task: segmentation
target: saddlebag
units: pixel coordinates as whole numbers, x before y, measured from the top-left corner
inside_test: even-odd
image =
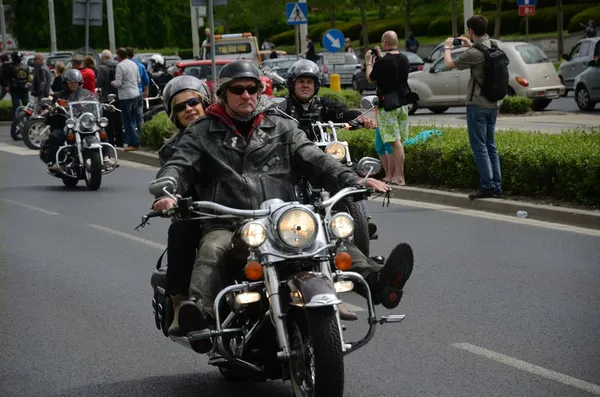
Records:
[[[168,329],[173,319],[173,304],[170,295],[165,291],[166,279],[166,267],[161,267],[162,259],[166,252],[166,249],[161,255],[157,261],[156,270],[153,271],[150,282],[153,289],[153,295],[152,304],[155,320],[155,324],[158,329],[162,331],[164,335],[168,337]]]

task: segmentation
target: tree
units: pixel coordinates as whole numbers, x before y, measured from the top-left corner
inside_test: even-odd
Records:
[[[458,35],[457,22],[457,11],[456,0],[451,0],[452,21],[452,37],[457,37]]]
[[[498,39],[500,38],[500,34],[501,30],[500,31],[501,23],[501,22],[502,0],[496,0],[496,11],[494,27],[494,37]]]

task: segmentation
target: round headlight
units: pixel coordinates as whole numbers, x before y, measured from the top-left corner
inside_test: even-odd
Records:
[[[109,122],[109,120],[105,117],[101,117],[99,120],[99,124],[102,128],[106,128],[108,126]]]
[[[302,248],[311,244],[316,236],[317,226],[315,218],[310,213],[305,210],[296,208],[289,210],[281,216],[278,225],[278,234],[282,241],[287,245],[293,248]]]
[[[243,226],[241,233],[242,240],[248,245],[252,247],[257,247],[261,245],[265,242],[267,235],[265,227],[261,223],[255,222],[251,222]]]
[[[344,239],[349,237],[353,234],[354,230],[354,225],[353,218],[347,213],[336,213],[332,218],[329,224],[329,228],[332,234],[337,238]]]
[[[90,129],[93,128],[96,122],[96,118],[90,113],[85,113],[81,116],[80,121],[80,123],[82,127],[86,129]]]
[[[76,128],[75,127],[75,125],[76,123],[74,119],[67,119],[66,122],[66,127],[70,129]]]
[[[340,161],[341,161],[345,158],[346,154],[346,150],[344,146],[340,143],[338,142],[331,142],[326,148],[326,153],[332,156],[335,160]]]

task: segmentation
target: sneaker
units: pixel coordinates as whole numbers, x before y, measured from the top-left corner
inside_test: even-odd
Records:
[[[412,273],[414,262],[414,256],[411,246],[405,243],[400,243],[393,249],[383,267],[379,270],[373,283],[372,292],[374,303],[377,304],[381,303],[386,309],[393,309],[398,305],[402,297],[404,285]]]
[[[472,200],[476,199],[489,198],[494,198],[496,197],[495,192],[493,189],[480,189],[476,192],[468,195],[468,197]]]

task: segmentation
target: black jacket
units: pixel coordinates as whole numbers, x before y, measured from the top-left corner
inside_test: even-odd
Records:
[[[234,131],[222,117],[210,113],[194,122],[183,136],[170,160],[159,170],[156,177],[171,176],[177,180],[178,188],[176,193],[183,194],[193,185],[199,200],[205,200],[240,209],[258,209],[263,201],[276,198],[286,201],[297,201],[295,187],[299,175],[308,176],[309,180],[322,182],[327,189],[334,192],[344,187],[358,185],[360,181],[358,175],[332,158],[312,143],[294,122],[277,113],[274,109],[266,110],[264,118],[252,133],[248,141]]]
[[[308,110],[305,110],[301,103],[292,96],[288,95],[285,100],[279,105],[279,109],[298,120],[300,123],[299,127],[305,132],[309,139],[317,142],[319,134],[315,133],[309,123],[318,121],[323,122],[331,121],[335,123],[341,123],[350,121],[361,115],[361,112],[346,108],[343,104],[331,100],[327,98],[317,96],[313,97],[309,104]]]
[[[32,96],[37,97],[48,97],[52,83],[52,76],[50,70],[46,64],[42,64],[34,69],[32,81],[31,92]]]

